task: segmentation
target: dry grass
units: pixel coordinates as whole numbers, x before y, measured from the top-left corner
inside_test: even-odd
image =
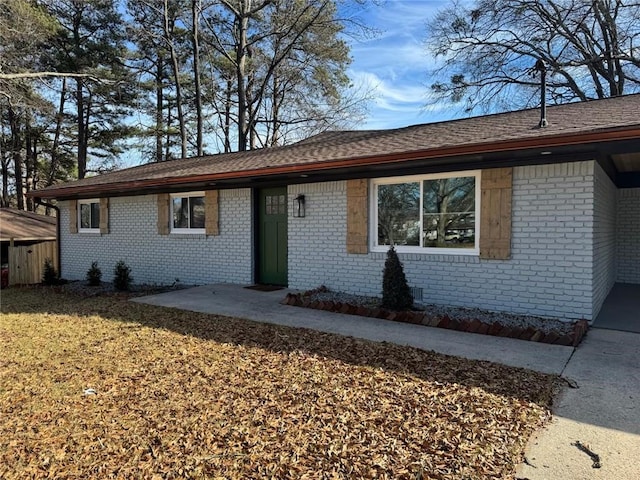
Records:
[[[388,344],[381,344],[333,335],[131,303],[124,296],[78,297],[43,288],[3,290],[0,326],[0,478],[114,478],[317,479],[360,478],[401,479],[464,479],[511,478],[529,435],[547,419],[554,386],[554,377],[484,362],[475,362]],[[96,389],[96,395],[82,394],[88,388]]]

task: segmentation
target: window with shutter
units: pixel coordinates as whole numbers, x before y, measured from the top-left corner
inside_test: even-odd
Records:
[[[394,245],[398,252],[467,255],[478,255],[478,225],[480,198],[479,193],[480,171],[466,171],[449,173],[381,178],[372,181],[372,218],[371,237],[372,251],[387,251],[390,245]]]
[[[201,234],[206,234],[205,223],[206,219],[205,204],[205,196],[204,192],[190,192],[186,193],[171,194],[169,206],[170,208],[170,233]]]
[[[103,208],[101,199],[83,199],[77,201],[77,228],[79,233],[103,233],[101,215]],[[106,217],[105,222],[108,222],[108,214],[105,210]]]

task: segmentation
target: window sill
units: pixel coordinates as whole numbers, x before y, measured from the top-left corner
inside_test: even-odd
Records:
[[[172,235],[180,235],[189,236],[202,235],[206,235],[206,231],[207,230],[198,228],[199,229],[189,229],[182,228],[178,229],[172,229],[170,233]]]
[[[444,255],[449,256],[479,256],[479,248],[434,248],[412,247],[400,246],[396,245],[395,247],[397,254],[412,254],[421,255],[440,256]],[[389,250],[389,246],[371,246],[369,251],[376,253],[385,253]]]
[[[177,231],[173,230],[175,231],[170,232],[169,236],[170,238],[179,239],[191,240],[202,239],[206,239],[208,238],[205,231]]]
[[[445,264],[459,263],[466,264],[475,264],[480,263],[480,259],[479,255],[465,254],[467,255],[436,253],[435,254],[423,252],[419,253],[413,252],[398,252],[399,257],[402,262],[423,262]],[[383,251],[370,251],[371,258],[375,260],[386,260],[387,250]]]

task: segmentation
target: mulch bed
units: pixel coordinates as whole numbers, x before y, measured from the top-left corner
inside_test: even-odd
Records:
[[[445,315],[432,314],[426,311],[394,311],[375,306],[359,305],[336,301],[325,301],[313,299],[315,290],[298,293],[288,293],[281,303],[287,305],[323,310],[338,313],[370,317],[406,323],[442,328],[486,335],[512,338],[543,343],[577,347],[582,340],[588,329],[589,325],[586,320],[576,321],[569,333],[562,333],[555,330],[546,331],[531,327],[522,328],[511,325],[504,325],[499,322],[487,323],[474,318],[462,319],[455,319]]]
[[[101,281],[99,285],[92,286],[84,279],[79,281],[65,281],[58,285],[47,287],[52,291],[70,294],[81,297],[114,296],[123,298],[127,298],[158,294],[191,287],[189,285],[180,284],[166,285],[140,284],[132,284],[128,290],[124,291],[117,290],[112,282]],[[16,288],[39,288],[37,287],[21,286]]]

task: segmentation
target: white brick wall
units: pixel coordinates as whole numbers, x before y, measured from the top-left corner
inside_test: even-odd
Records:
[[[618,208],[617,225],[617,281],[623,283],[631,283],[640,284],[640,188],[633,189],[621,189],[618,191],[617,204]]]
[[[400,254],[410,285],[423,288],[425,302],[491,309],[570,319],[583,318],[592,319],[592,280],[593,252],[592,248],[594,181],[594,161],[514,168],[512,260],[482,260],[473,256]],[[296,185],[289,187],[290,199],[300,193],[306,195],[307,218],[291,218],[289,226],[289,284],[291,288],[308,289],[323,285],[333,289],[359,294],[380,295],[384,253],[371,253],[364,255],[348,255],[345,248],[346,226],[346,182],[329,182],[318,184]]]
[[[593,243],[593,317],[596,317],[606,297],[616,281],[616,220],[617,188],[601,167],[596,162],[594,173],[594,220]]]
[[[248,284],[252,281],[253,265],[251,197],[250,189],[222,190],[220,194],[220,235],[215,237],[202,235],[175,235],[161,236],[157,234],[157,208],[155,195],[110,198],[110,233],[105,235],[95,234],[69,234],[69,211],[67,202],[61,203],[61,275],[68,279],[83,279],[92,262],[97,261],[103,273],[103,280],[111,281],[116,261],[123,260],[131,267],[135,283],[171,284],[177,279],[186,284],[203,284],[217,282]]]
[[[410,285],[423,289],[423,301],[569,319],[584,318],[591,320],[606,295],[617,271],[617,281],[640,283],[640,189],[617,191],[617,221],[612,215],[616,190],[599,166],[591,161],[515,168],[513,184],[512,255],[511,260],[482,260],[475,256],[400,254]],[[110,199],[110,234],[69,234],[69,213],[64,201],[61,206],[62,274],[67,279],[83,279],[92,261],[98,261],[105,280],[111,280],[114,264],[121,259],[130,264],[135,282],[170,284],[177,278],[183,283],[198,284],[221,282],[247,284],[253,281],[252,204],[250,189],[221,190],[220,201],[220,236],[157,235],[156,195]],[[306,218],[289,217],[288,239],[289,283],[290,288],[308,289],[323,285],[338,290],[359,294],[380,295],[385,253],[346,254],[346,181],[289,186],[289,206],[299,193],[306,195]],[[618,241],[614,250],[614,231]]]

